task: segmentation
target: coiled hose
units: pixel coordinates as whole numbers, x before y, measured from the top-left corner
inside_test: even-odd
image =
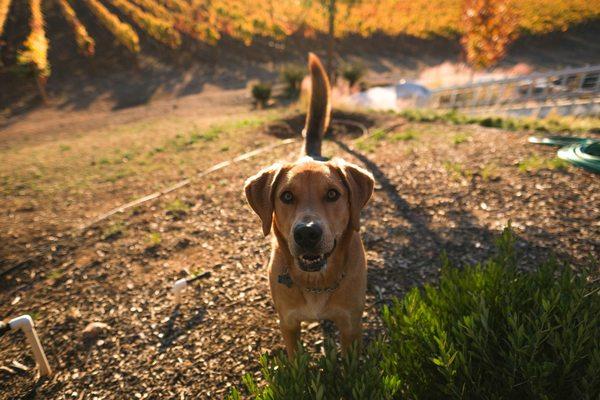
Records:
[[[585,138],[562,136],[552,136],[542,137],[532,136],[527,140],[532,143],[555,146],[561,146],[557,153],[558,157],[574,165],[585,169],[592,172],[600,174],[600,140]]]

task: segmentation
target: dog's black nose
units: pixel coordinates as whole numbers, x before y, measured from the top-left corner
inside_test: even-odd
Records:
[[[314,248],[320,241],[323,233],[322,229],[317,223],[311,222],[306,223],[301,223],[297,224],[294,228],[294,239],[297,244],[302,248],[306,250],[310,250]]]

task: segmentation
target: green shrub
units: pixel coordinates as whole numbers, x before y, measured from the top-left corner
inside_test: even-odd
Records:
[[[267,104],[271,96],[272,89],[270,84],[261,82],[260,82],[253,85],[251,91],[253,97],[259,107],[264,108]]]
[[[597,399],[600,394],[600,298],[600,286],[554,261],[542,265],[534,272],[518,271],[514,237],[507,227],[498,242],[498,253],[485,263],[461,269],[453,267],[444,259],[439,285],[413,289],[402,299],[396,299],[390,307],[384,307],[382,312],[385,329],[383,338],[370,344],[360,358],[354,354],[340,360],[333,349],[313,360],[303,351],[290,362],[282,355],[272,358],[261,356],[261,372],[266,385],[259,387],[249,374],[243,379],[250,398],[262,400],[299,399]],[[229,399],[240,399],[240,395],[235,389]]]
[[[326,355],[321,355],[314,361],[305,351],[300,350],[294,359],[290,361],[282,351],[273,357],[262,355],[260,359],[261,373],[267,383],[267,387],[259,387],[250,374],[246,374],[243,378],[244,385],[253,399],[259,400],[292,399],[296,400],[355,399],[389,399],[399,388],[399,382],[392,377],[385,377],[384,372],[380,370],[378,360],[382,356],[378,352],[379,346],[370,346],[364,355],[359,356],[357,350],[350,351],[346,357],[338,357],[334,344],[328,341]],[[237,400],[243,398],[235,388],[229,396],[229,400]]]
[[[287,64],[282,68],[281,73],[281,79],[285,82],[286,86],[285,90],[287,95],[290,97],[296,97],[299,95],[301,87],[301,83],[304,78],[305,74],[305,67],[300,65],[294,64]]]
[[[366,73],[366,68],[362,64],[356,63],[348,63],[342,65],[340,69],[340,73],[343,78],[348,82],[350,87],[354,87],[364,76]]]

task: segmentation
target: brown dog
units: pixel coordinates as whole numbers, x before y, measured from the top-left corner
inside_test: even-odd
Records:
[[[300,338],[300,321],[332,320],[340,330],[342,347],[345,351],[353,342],[361,340],[361,319],[364,308],[366,287],[366,266],[365,253],[359,234],[359,214],[372,194],[374,182],[371,174],[359,167],[339,159],[325,161],[321,155],[322,137],[328,126],[330,110],[330,89],[327,76],[318,58],[312,52],[309,56],[309,65],[312,81],[312,89],[309,109],[303,134],[305,138],[301,159],[293,163],[278,163],[264,169],[246,181],[245,192],[249,204],[262,220],[262,228],[265,235],[274,232],[269,269],[270,286],[275,307],[279,315],[281,329],[288,354],[293,355]]]

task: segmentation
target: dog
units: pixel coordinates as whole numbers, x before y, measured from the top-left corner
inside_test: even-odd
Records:
[[[359,346],[362,338],[362,316],[365,304],[367,274],[365,252],[359,233],[361,211],[372,196],[374,184],[373,176],[362,168],[338,158],[327,160],[321,154],[322,140],[329,124],[331,109],[331,92],[328,77],[318,57],[310,52],[308,65],[311,78],[310,102],[303,132],[304,141],[300,158],[293,163],[275,163],[247,179],[244,190],[248,203],[260,218],[264,235],[273,232],[271,256],[268,264],[270,288],[275,308],[279,316],[280,327],[288,356],[294,356],[300,341],[301,321],[331,320],[338,327],[343,353],[356,341]]]

